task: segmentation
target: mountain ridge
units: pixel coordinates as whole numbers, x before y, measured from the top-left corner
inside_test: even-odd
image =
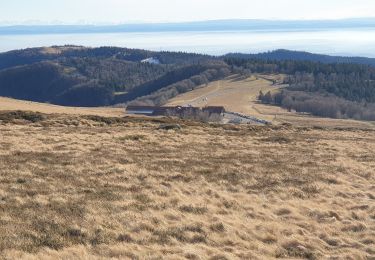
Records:
[[[229,57],[249,59],[275,60],[279,61],[286,60],[311,61],[326,63],[352,63],[357,64],[370,65],[375,67],[375,58],[371,58],[359,56],[337,56],[333,55],[319,54],[303,51],[298,51],[283,49],[278,49],[271,51],[265,52],[252,54],[242,53],[229,53],[223,56],[225,57]]]
[[[105,33],[128,32],[151,32],[196,31],[219,31],[236,30],[240,31],[245,30],[276,31],[289,30],[323,30],[332,29],[355,28],[371,28],[375,29],[375,18],[359,18],[355,19],[328,20],[269,20],[247,19],[215,20],[202,21],[184,22],[158,23],[134,23],[110,25],[12,25],[0,26],[0,35],[15,34],[39,34],[92,33]]]

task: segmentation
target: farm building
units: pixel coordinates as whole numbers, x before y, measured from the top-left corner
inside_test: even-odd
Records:
[[[182,107],[167,107],[147,106],[127,106],[126,111],[129,114],[147,115],[152,116],[159,116],[176,114],[181,112],[182,111]]]
[[[129,114],[141,115],[156,116],[175,116],[192,115],[202,113],[206,113],[206,112],[210,115],[215,114],[222,115],[225,111],[224,107],[219,106],[215,106],[210,107],[210,106],[202,108],[189,106],[189,107],[176,106],[174,107],[167,106],[163,107],[151,106],[128,106],[125,111]]]

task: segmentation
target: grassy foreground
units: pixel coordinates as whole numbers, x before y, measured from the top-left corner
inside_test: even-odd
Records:
[[[375,131],[354,129],[298,128],[289,126],[267,127],[210,125],[179,121],[181,129],[163,130],[160,125],[177,123],[169,119],[103,118],[96,116],[48,115],[22,112],[12,113],[0,112],[0,257],[5,259],[26,258],[98,259],[109,258],[154,259],[266,259],[270,258],[319,259],[374,259],[375,252]]]

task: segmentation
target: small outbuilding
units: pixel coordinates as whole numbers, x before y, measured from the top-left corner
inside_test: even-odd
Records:
[[[160,64],[161,63],[159,59],[152,57],[150,58],[148,58],[141,61],[141,63],[157,64]]]

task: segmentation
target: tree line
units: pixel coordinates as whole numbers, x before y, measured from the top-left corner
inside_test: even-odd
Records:
[[[280,106],[290,111],[294,110],[294,111],[302,113],[308,113],[317,116],[341,119],[345,119],[352,118],[350,119],[375,121],[375,103],[355,102],[343,99],[331,94],[321,94],[299,91],[294,91],[285,90],[276,93],[266,92],[268,93],[259,92],[259,99],[262,103]]]
[[[260,93],[259,98],[263,103],[278,105],[290,110],[292,109],[301,112],[310,113],[317,116],[336,118],[350,118],[368,120],[375,120],[375,68],[368,65],[364,65],[348,63],[336,63],[328,64],[319,62],[290,60],[282,60],[276,61],[268,60],[233,58],[227,58],[226,61],[231,67],[232,71],[245,74],[258,73],[281,73],[286,75],[284,82],[288,87],[280,93]]]

